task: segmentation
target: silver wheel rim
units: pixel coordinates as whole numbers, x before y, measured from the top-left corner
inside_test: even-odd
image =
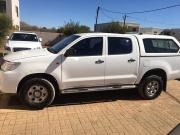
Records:
[[[146,87],[146,89],[148,96],[153,96],[158,92],[159,88],[159,82],[157,81],[152,81],[148,83]]]
[[[29,102],[34,104],[34,103],[38,104],[36,103],[41,103],[45,101],[46,100],[48,96],[48,92],[47,88],[43,87],[45,86],[40,85],[36,84],[38,85],[34,85],[30,87],[27,93],[27,97]]]

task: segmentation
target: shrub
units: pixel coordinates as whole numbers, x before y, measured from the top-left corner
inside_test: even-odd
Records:
[[[47,32],[56,32],[57,31],[56,28],[53,28],[41,27],[35,25],[31,25],[25,22],[21,21],[20,24],[21,30],[26,31],[34,31]]]
[[[58,32],[62,33],[66,36],[67,36],[78,33],[86,33],[90,32],[90,28],[88,26],[82,25],[80,25],[77,21],[76,23],[72,21],[69,22],[64,25],[64,26],[59,28],[58,31]]]
[[[164,30],[159,34],[162,35],[170,35],[168,36],[172,35],[172,34],[171,30],[166,29]]]
[[[121,26],[118,22],[112,22],[106,26],[102,29],[102,32],[111,33],[119,33],[123,34],[127,32],[128,31],[129,31],[126,25],[125,27]]]
[[[12,23],[11,19],[4,14],[0,14],[0,45],[2,45],[2,43],[5,37],[8,33],[9,31],[12,27]]]

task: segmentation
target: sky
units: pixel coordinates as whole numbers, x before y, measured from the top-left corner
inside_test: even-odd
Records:
[[[32,25],[36,25],[42,27],[47,27],[49,28],[54,27],[58,28],[71,20],[90,27],[92,29],[93,29],[95,21],[96,14],[96,10],[98,5],[103,8],[115,11],[126,12],[130,12],[148,10],[164,7],[177,4],[180,4],[180,0],[20,0],[20,8],[21,20],[27,23]],[[143,27],[169,28],[180,28],[180,7],[176,7],[171,9],[142,14],[132,14],[127,17],[127,22],[132,22],[139,23]],[[115,14],[107,12],[100,10],[99,15],[98,23],[103,23],[113,21],[122,21],[122,14]]]

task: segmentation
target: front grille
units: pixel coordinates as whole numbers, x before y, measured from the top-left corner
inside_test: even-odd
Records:
[[[15,52],[27,50],[32,50],[29,48],[13,48],[14,53]]]

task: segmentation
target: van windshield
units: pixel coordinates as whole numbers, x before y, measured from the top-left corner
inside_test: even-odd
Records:
[[[65,38],[54,45],[52,47],[48,48],[48,52],[49,51],[53,53],[58,53],[59,52],[68,45],[80,37],[81,36],[76,35],[72,35],[70,36]]]
[[[32,34],[19,33],[16,33],[12,34],[12,35],[10,39],[12,41],[25,41],[38,42],[38,37],[36,35]]]

